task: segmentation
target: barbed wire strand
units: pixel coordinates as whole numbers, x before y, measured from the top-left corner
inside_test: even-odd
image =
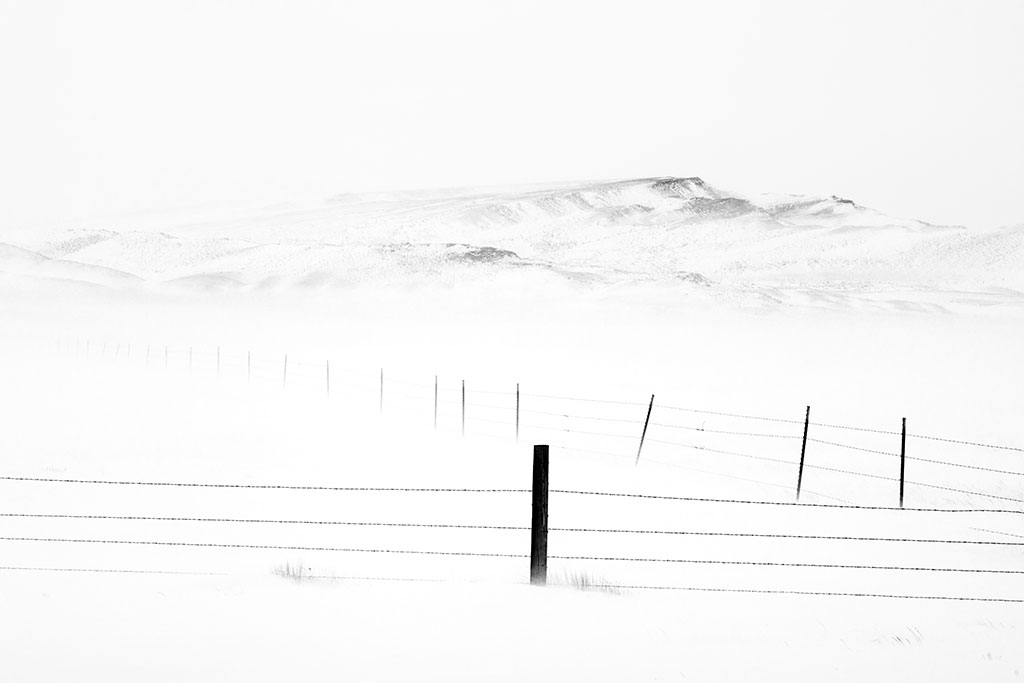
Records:
[[[932,513],[980,513],[1003,514],[1024,514],[1024,510],[981,508],[924,508],[859,505],[776,501],[758,501],[720,498],[671,496],[664,495],[590,491],[561,489],[550,489],[551,493],[644,499],[707,503],[755,505],[791,507],[843,509],[877,511],[925,512]]]
[[[932,567],[881,565],[860,565],[829,563],[811,563],[697,559],[665,558],[644,558],[605,556],[561,555],[548,555],[549,559],[592,561],[604,561],[681,564],[697,565],[774,567],[795,568],[868,570],[954,573],[1017,574],[1024,574],[1024,570],[1010,570]]]
[[[509,489],[437,488],[387,487],[342,487],[307,485],[257,484],[236,484],[214,483],[133,481],[126,480],[67,479],[55,478],[0,476],[0,481],[12,481],[75,484],[146,486],[182,487],[193,488],[256,489],[285,490],[311,490],[349,492],[361,492],[470,493],[530,493],[530,489]]]
[[[846,592],[805,591],[770,589],[723,588],[701,587],[666,586],[613,584],[592,584],[592,588],[601,588],[623,590],[649,590],[730,593],[791,595],[838,597],[860,597],[890,599],[921,600],[979,602],[1015,603],[1024,603],[1024,599],[1008,598],[997,598],[966,596],[947,596],[894,594]]]
[[[124,545],[136,545],[174,547],[274,550],[339,552],[356,553],[414,555],[479,557],[496,558],[528,558],[530,555],[480,552],[366,548],[357,548],[318,546],[294,546],[263,544],[248,544],[201,542],[100,539],[85,539],[30,537],[18,537],[0,536],[0,541]]]

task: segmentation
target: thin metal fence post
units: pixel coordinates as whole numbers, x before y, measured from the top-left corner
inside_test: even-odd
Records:
[[[438,377],[439,376],[435,375],[434,398],[434,429],[437,430],[438,424]]]
[[[549,462],[549,445],[534,445],[532,503],[531,544],[531,584],[542,586],[546,585],[547,569],[548,504]]]
[[[638,465],[641,453],[649,423],[650,418],[653,407],[654,398],[654,394],[652,394],[640,441],[636,458],[635,465]]]
[[[520,386],[517,382],[516,389],[516,405],[515,428],[515,433],[517,444],[519,440],[520,424]]]
[[[465,435],[466,407],[466,399],[465,380],[462,380],[462,406],[461,431],[463,438]]]
[[[806,410],[802,444],[801,451],[798,474],[798,478],[796,490],[796,500],[799,501],[801,492],[807,441],[808,435],[810,406],[807,406]]]
[[[288,357],[286,353],[284,356],[283,366],[282,387],[283,390],[286,389],[287,372],[288,364]]]

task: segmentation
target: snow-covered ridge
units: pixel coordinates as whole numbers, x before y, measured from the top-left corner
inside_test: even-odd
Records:
[[[165,223],[115,225],[103,230],[74,230],[42,237],[24,246],[49,262],[85,264],[155,283],[200,284],[206,289],[311,288],[381,284],[456,284],[494,279],[537,284],[565,281],[599,284],[659,283],[719,291],[765,287],[806,290],[901,287],[1024,288],[1024,231],[1015,228],[984,232],[891,217],[838,196],[759,195],[744,196],[718,188],[697,177],[660,177],[630,180],[334,196],[319,203],[275,205],[236,214],[171,225]],[[0,271],[10,271],[11,254],[0,254]]]

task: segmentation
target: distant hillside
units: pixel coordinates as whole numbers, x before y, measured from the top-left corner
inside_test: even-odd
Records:
[[[864,290],[877,297],[887,291],[940,293],[966,290],[984,296],[1013,297],[1024,287],[1024,230],[1013,228],[983,232],[888,216],[844,198],[785,195],[739,196],[695,178],[661,177],[633,180],[339,196],[314,204],[277,206],[228,217],[150,228],[68,232],[44,237],[31,245],[51,271],[54,263],[86,265],[176,287],[205,290],[310,288],[320,290],[361,285],[455,285],[500,280],[503,286],[548,286],[558,282],[587,287],[645,285],[678,287],[683,294],[802,302]],[[89,277],[122,286],[124,278]],[[0,260],[1,272],[11,259]]]

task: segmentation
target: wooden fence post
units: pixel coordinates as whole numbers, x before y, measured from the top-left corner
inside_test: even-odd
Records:
[[[462,380],[462,388],[461,393],[462,407],[461,430],[462,436],[465,437],[465,429],[466,407],[466,401],[465,380]]]
[[[905,416],[902,420],[901,446],[900,463],[900,479],[899,500],[900,508],[904,507],[905,470],[906,452],[906,419]]]
[[[282,387],[283,391],[286,387],[287,374],[288,362],[288,357],[286,353],[284,356],[283,366]]]
[[[796,500],[799,501],[801,492],[802,482],[802,478],[804,467],[806,448],[808,435],[810,406],[807,406],[806,412],[801,451],[798,474],[798,480],[796,490]]]
[[[532,501],[531,549],[531,584],[541,586],[546,585],[547,569],[548,504],[549,460],[549,445],[534,445]]]
[[[638,449],[635,465],[638,465],[641,453],[649,423],[650,418],[653,407],[654,395],[652,394],[647,415],[645,421]]]

